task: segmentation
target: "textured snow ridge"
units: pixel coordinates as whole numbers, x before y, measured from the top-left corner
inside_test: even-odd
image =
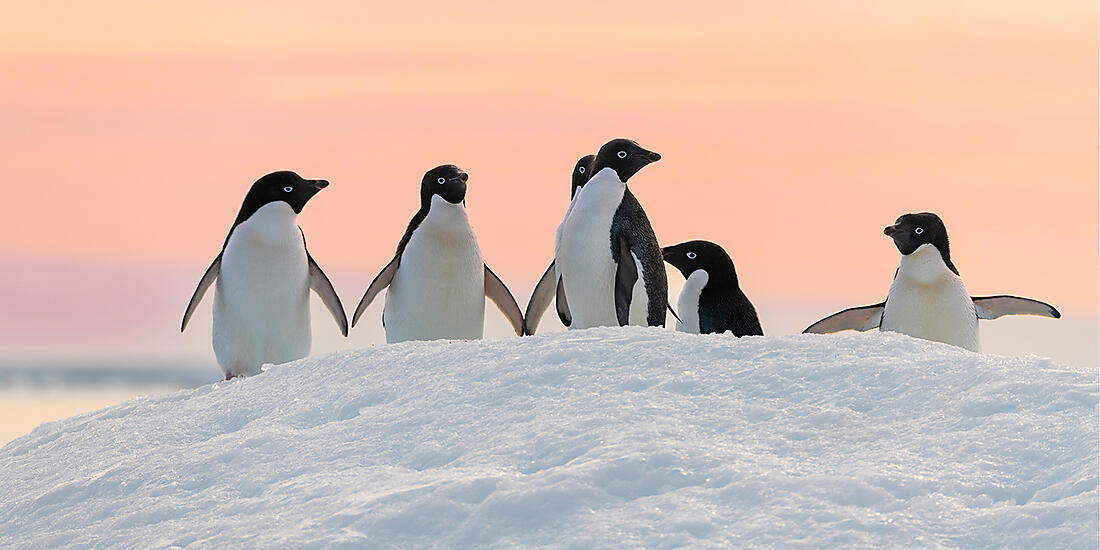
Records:
[[[734,338],[631,327],[588,330],[500,341],[408,343],[311,358],[271,369],[259,376],[127,403],[40,427],[0,449],[0,547],[29,548],[64,546],[128,548],[386,547],[721,548],[752,546],[837,547],[1097,548],[1098,542],[1098,396],[1095,372],[1067,368],[1040,358],[1002,358],[890,334]]]

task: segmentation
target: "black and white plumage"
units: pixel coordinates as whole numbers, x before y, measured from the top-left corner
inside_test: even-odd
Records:
[[[663,326],[667,307],[667,282],[660,248],[645,212],[627,186],[627,181],[645,166],[660,159],[660,155],[644,148],[629,139],[614,139],[601,147],[593,162],[592,176],[577,195],[558,232],[555,253],[555,267],[559,276],[557,304],[564,323],[571,328],[583,328],[632,324]]]
[[[677,330],[692,333],[723,333],[728,331],[739,337],[749,335],[764,335],[755,308],[740,287],[733,262],[722,247],[709,241],[695,240],[663,248],[664,260],[677,268],[686,279],[678,301],[679,319]]]
[[[388,342],[442,339],[481,339],[484,329],[485,297],[490,298],[505,315],[518,335],[522,332],[522,315],[512,295],[500,279],[485,264],[465,208],[468,175],[455,165],[442,165],[427,172],[421,182],[421,207],[413,217],[398,245],[395,256],[370,284],[354,313],[353,326],[380,291],[388,287],[382,319]]]
[[[304,233],[296,222],[296,217],[311,198],[329,183],[323,180],[304,180],[294,172],[282,171],[265,175],[252,185],[224,242],[222,250],[203,275],[186,309],[181,326],[182,333],[209,286],[215,285],[215,301],[213,313],[213,345],[216,357],[227,378],[258,373],[264,364],[279,364],[308,356],[311,345],[311,333],[308,295],[310,288],[317,293],[336,321],[343,335],[347,336],[347,317],[330,281],[307,250]]]
[[[528,335],[534,334],[543,315],[557,293],[557,287],[558,277],[554,261],[552,261],[534,288],[526,310],[524,314],[524,321],[523,334]],[[571,200],[566,214],[566,218],[571,210],[578,192],[591,177],[595,155],[586,155],[578,160],[573,169],[571,179]],[[566,318],[562,316],[561,321],[568,326]],[[559,307],[557,311],[561,312],[568,308]]]
[[[894,225],[884,228],[884,234],[892,238],[902,257],[885,302],[846,309],[812,324],[803,333],[829,333],[844,330],[864,331],[876,328],[949,344],[973,351],[980,351],[978,319],[995,319],[1004,315],[1023,314],[1059,318],[1060,314],[1053,306],[1033,299],[1004,295],[977,297],[970,296],[951,258],[946,226],[935,213],[925,213],[901,215]]]

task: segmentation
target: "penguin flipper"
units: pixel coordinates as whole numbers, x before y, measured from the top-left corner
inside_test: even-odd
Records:
[[[1038,300],[1008,295],[997,295],[995,296],[972,297],[978,318],[990,320],[1006,315],[1020,314],[1025,315],[1035,315],[1049,317],[1057,319],[1061,317],[1060,312],[1052,306]]]
[[[220,252],[210,265],[200,280],[186,308],[181,325],[181,332],[184,331],[194,311],[197,307],[208,289],[215,281],[220,273],[220,267],[223,255]]]
[[[565,292],[562,278],[559,275],[556,290],[556,308],[560,321],[567,327],[571,327],[571,314]]]
[[[634,286],[638,278],[638,269],[636,261],[630,250],[626,239],[620,236],[618,240],[619,259],[616,272],[615,291],[615,303],[617,320],[620,326],[629,325],[629,315]]]
[[[352,326],[354,327],[362,314],[381,290],[387,287],[392,281],[395,275],[400,262],[400,256],[396,255],[374,279],[362,297],[353,315]]]
[[[343,336],[348,337],[348,323],[346,314],[341,302],[330,280],[313,258],[307,253],[309,268],[309,278],[310,288],[316,292],[337,323]]]
[[[533,290],[528,306],[524,314],[523,335],[533,335],[545,311],[554,297],[555,290],[556,272],[555,262],[553,260]]]
[[[880,326],[885,305],[885,301],[877,304],[849,308],[829,316],[818,321],[806,328],[802,333],[826,334],[846,330],[866,331]]]
[[[518,304],[511,293],[504,284],[487,265],[484,265],[484,284],[485,294],[498,308],[505,316],[518,336],[523,336],[524,326],[524,319]]]
[[[670,304],[667,304],[667,309],[673,316],[678,322],[682,322],[681,320],[673,309]]]

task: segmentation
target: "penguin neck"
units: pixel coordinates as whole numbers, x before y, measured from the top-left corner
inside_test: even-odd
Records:
[[[297,215],[289,204],[283,201],[273,201],[259,208],[250,216],[235,227],[233,232],[268,245],[275,245],[290,242],[296,242],[301,240],[301,232],[297,225],[296,219]]]
[[[923,244],[910,254],[902,256],[897,275],[898,279],[905,279],[916,284],[929,285],[949,279],[958,277],[948,265],[938,249],[933,244]]]
[[[626,187],[626,182],[621,179],[616,171],[609,166],[598,171],[585,185],[585,187],[593,186],[597,188],[613,188],[622,189]]]
[[[437,195],[432,195],[422,225],[425,229],[440,230],[467,231],[470,226],[466,209],[462,203],[454,204]]]

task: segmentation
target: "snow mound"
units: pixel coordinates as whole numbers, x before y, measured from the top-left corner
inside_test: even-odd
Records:
[[[0,547],[34,548],[62,546],[255,548],[260,547],[686,547],[807,546],[1094,548],[1098,546],[1098,395],[1095,372],[1063,367],[1043,358],[1000,358],[886,333],[772,338],[688,335],[654,328],[591,329],[501,341],[408,343],[311,358],[271,369],[259,376],[131,402],[43,426],[0,449]]]

